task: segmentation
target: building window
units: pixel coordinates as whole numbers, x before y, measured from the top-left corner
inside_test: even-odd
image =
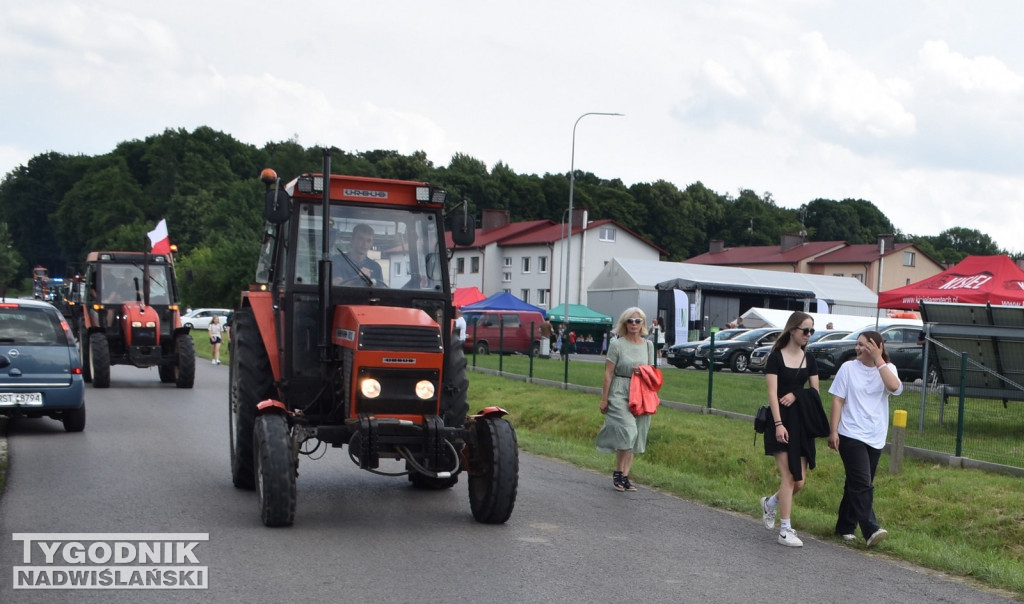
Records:
[[[394,273],[396,276],[402,274],[402,263],[400,262],[395,262],[395,269]]]
[[[545,275],[548,271],[548,258],[545,256],[539,256],[538,259],[538,272]]]
[[[530,263],[531,257],[522,257],[522,273],[530,273],[531,269],[531,261]]]
[[[545,306],[548,304],[548,300],[550,295],[550,289],[538,289],[538,304],[541,306]]]
[[[599,231],[599,240],[607,242],[614,242],[616,239],[616,229],[608,227],[602,227]]]
[[[456,260],[456,270],[457,274],[465,274],[465,258],[461,258],[461,257]]]
[[[512,258],[510,257],[505,257],[504,256],[503,261],[505,267],[511,267],[512,265]]]
[[[506,282],[511,282],[512,278],[512,273],[509,271],[504,271],[503,274],[502,281],[508,283]]]
[[[476,274],[480,273],[480,259],[477,255],[471,258],[471,273]]]
[[[903,255],[903,266],[914,267],[915,265],[916,256],[915,252],[905,251]]]
[[[520,298],[525,302],[529,302],[530,298],[529,293],[530,295],[529,289],[521,289]]]
[[[506,288],[502,290],[505,294],[506,293],[510,294],[511,292],[511,290],[507,288]]]
[[[856,279],[862,283],[864,283],[864,274],[862,273],[853,273],[851,276]]]
[[[833,273],[833,276],[838,277],[843,277],[845,276],[844,273]]]

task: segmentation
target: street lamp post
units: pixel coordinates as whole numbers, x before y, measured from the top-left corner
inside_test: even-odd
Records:
[[[562,347],[567,346],[569,334],[569,302],[571,255],[572,222],[573,218],[574,174],[575,136],[577,124],[585,117],[591,115],[616,116],[624,116],[620,113],[598,112],[588,112],[579,116],[574,124],[572,136],[572,146],[570,176],[568,223],[565,259],[566,265],[565,270],[564,313],[565,332],[563,336]],[[565,360],[564,379],[566,385],[568,382],[568,353],[564,355]]]

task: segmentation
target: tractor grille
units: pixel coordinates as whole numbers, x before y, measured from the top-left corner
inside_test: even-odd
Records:
[[[377,350],[419,352],[440,352],[442,348],[441,332],[437,328],[421,327],[381,326],[367,326],[362,328],[359,339],[359,349],[364,350]]]

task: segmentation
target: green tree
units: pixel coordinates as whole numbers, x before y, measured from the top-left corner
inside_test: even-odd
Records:
[[[0,290],[6,291],[7,286],[15,284],[22,273],[24,263],[23,259],[15,247],[6,222],[0,222]]]

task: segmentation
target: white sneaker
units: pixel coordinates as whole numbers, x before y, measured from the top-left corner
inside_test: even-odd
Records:
[[[802,547],[803,543],[797,536],[795,531],[790,528],[786,529],[782,529],[777,540],[779,544],[790,547]]]
[[[768,497],[762,497],[760,501],[762,511],[763,523],[766,529],[773,529],[775,525],[776,509],[770,509],[767,503],[769,499]]]
[[[879,528],[867,539],[866,546],[870,548],[871,547],[878,544],[886,538],[888,534],[886,530],[882,528]]]
[[[851,533],[847,533],[849,534],[845,534],[841,535],[842,539],[846,541],[852,541],[856,540],[856,535]]]

